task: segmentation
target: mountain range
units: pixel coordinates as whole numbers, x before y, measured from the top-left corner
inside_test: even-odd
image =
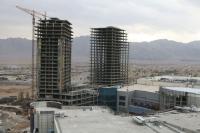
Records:
[[[141,63],[145,64],[147,63],[156,64],[154,63],[161,64],[182,64],[180,63],[187,64],[185,63],[192,64],[200,64],[200,41],[195,41],[187,43],[183,43],[165,39],[159,39],[161,40],[157,40],[149,42],[130,42],[130,47],[129,52],[130,62]],[[30,40],[23,38],[10,38],[6,39],[0,39],[0,64],[30,64],[31,62],[31,40]],[[79,36],[81,37],[76,37],[73,39],[72,48],[72,63],[85,62],[89,62],[90,52],[90,37],[88,36]]]

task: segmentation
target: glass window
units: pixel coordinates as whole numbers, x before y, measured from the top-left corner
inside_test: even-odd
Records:
[[[120,107],[121,106],[125,106],[125,103],[123,102],[119,102]]]
[[[124,96],[119,96],[119,99],[122,100],[126,100],[126,97]]]

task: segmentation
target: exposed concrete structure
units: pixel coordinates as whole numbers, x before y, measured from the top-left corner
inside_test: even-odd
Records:
[[[176,106],[184,107],[185,106],[189,107],[193,106],[200,107],[200,89],[195,88],[191,88],[175,87],[161,87],[159,91],[160,95],[160,109],[167,109],[174,108]]]
[[[93,88],[85,87],[74,87],[75,88],[77,88],[67,93],[64,93],[60,94],[60,100],[58,100],[64,104],[64,105],[77,106],[95,105],[97,101],[97,94],[98,96],[97,90],[96,92]],[[73,89],[73,87],[72,88]]]
[[[97,94],[91,87],[83,85],[79,85],[73,86],[71,83],[71,54],[72,32],[71,23],[66,20],[62,20],[55,18],[40,20],[37,27],[37,66],[37,90],[38,100],[52,100],[61,102],[66,105],[94,105],[96,101]]]
[[[71,48],[72,32],[71,23],[66,20],[61,20],[56,18],[52,18],[50,19],[40,20],[37,27],[37,47],[38,45],[37,52],[37,69],[38,67],[37,75],[37,79],[38,97],[40,98],[51,99],[49,100],[55,99],[59,99],[60,93],[70,91],[71,75]]]
[[[109,86],[127,84],[128,82],[128,69],[129,49],[129,45],[127,41],[127,35],[124,30],[115,27],[109,26],[111,27],[101,28],[92,28],[91,31],[91,83],[94,85],[104,85]]]

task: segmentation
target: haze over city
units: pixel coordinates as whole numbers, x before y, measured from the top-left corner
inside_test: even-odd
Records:
[[[1,0],[0,7],[0,133],[122,133],[200,133],[200,31],[200,0],[144,0]]]

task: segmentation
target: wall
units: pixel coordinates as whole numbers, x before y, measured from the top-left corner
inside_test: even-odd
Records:
[[[195,106],[200,107],[200,95],[192,94],[188,94],[188,98],[187,102],[188,106]]]
[[[187,87],[187,83],[180,83],[166,82],[157,81],[153,81],[149,79],[142,78],[137,80],[137,84],[148,85],[155,86],[159,86],[174,87]]]
[[[130,106],[132,105],[136,106],[140,106],[146,108],[157,110],[159,109],[159,94],[155,92],[142,91],[138,90],[130,91],[126,90],[128,91],[122,91],[118,90],[117,95],[117,111],[120,112],[128,112]]]
[[[117,91],[117,111],[120,112],[128,112],[129,98],[129,96],[131,96],[133,92],[131,91],[132,92],[128,91]]]
[[[184,107],[185,106],[190,107],[194,105],[194,106],[199,107],[200,107],[200,94],[194,94],[182,91],[169,90],[165,90],[165,88],[160,88],[160,109],[162,110],[174,108],[176,106]],[[188,89],[190,89],[189,87]]]
[[[97,102],[98,102],[98,106],[99,105],[107,106],[114,110],[116,110],[117,98],[117,88],[119,88],[114,86],[112,87],[103,87],[98,89],[99,94]]]
[[[130,104],[133,105],[139,106],[151,109],[158,110],[159,110],[159,94],[156,92],[151,92],[145,91],[135,90],[132,97],[131,98]]]

